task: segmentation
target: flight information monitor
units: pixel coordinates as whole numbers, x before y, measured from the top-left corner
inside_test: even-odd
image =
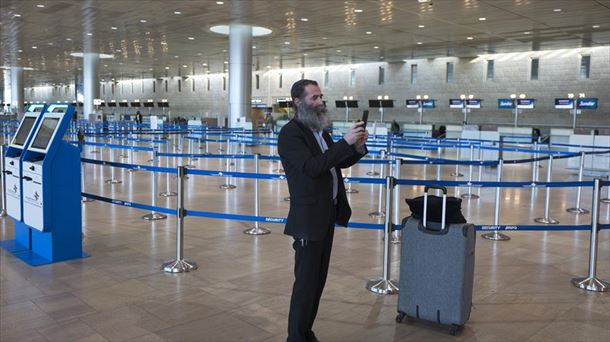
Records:
[[[336,109],[337,108],[358,108],[358,101],[356,100],[335,100]]]
[[[148,108],[153,107],[154,107],[154,103],[152,102],[145,102],[144,105],[144,107],[150,107]]]
[[[369,100],[369,107],[372,108],[393,108],[394,106],[394,100],[386,99],[388,100],[383,99],[385,100]]]
[[[526,109],[532,109],[534,108],[535,100],[533,99],[517,99],[517,103],[516,106],[517,108]]]
[[[430,100],[423,100],[421,101],[422,105],[422,108],[429,108],[427,109],[435,108],[435,100],[434,100],[428,99]]]
[[[419,108],[419,101],[415,99],[407,99],[406,102],[406,107],[409,108]]]
[[[12,143],[13,145],[22,146],[24,145],[26,140],[29,135],[32,128],[36,120],[36,117],[26,116],[20,126],[14,138]]]
[[[467,99],[466,102],[466,108],[473,108],[477,109],[481,108],[481,104],[482,100],[480,99]]]
[[[501,109],[510,109],[514,108],[514,101],[511,99],[498,99],[498,108]]]
[[[449,99],[449,108],[463,108],[464,104],[464,101],[460,99]]]
[[[60,118],[44,118],[32,143],[31,147],[43,150],[46,150],[56,128],[59,123]]]
[[[569,98],[556,98],[555,101],[555,108],[558,109],[573,109],[574,100]]]

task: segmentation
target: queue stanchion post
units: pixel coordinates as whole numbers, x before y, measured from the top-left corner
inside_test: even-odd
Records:
[[[369,217],[379,217],[377,218],[383,217],[386,213],[384,212],[382,208],[383,202],[383,197],[384,185],[380,183],[379,187],[378,196],[378,207],[376,211],[368,213]],[[380,163],[380,169],[379,178],[381,179],[385,178],[385,150],[381,150],[380,153],[380,161],[383,163]]]
[[[460,197],[464,199],[477,199],[480,197],[477,195],[472,193],[472,187],[471,185],[473,173],[474,151],[474,145],[470,143],[469,147],[470,155],[470,160],[468,176],[468,193],[462,194]]]
[[[348,184],[348,188],[346,189],[346,193],[351,194],[359,193],[359,190],[355,189],[353,189],[352,184],[352,182],[349,182]],[[352,170],[353,166],[349,168],[348,169],[348,178],[351,178],[352,176]]]
[[[536,182],[538,179],[537,175],[538,167],[538,159],[537,161],[538,155],[538,144],[536,140],[534,143],[534,150],[535,152],[533,154],[534,161],[532,164],[532,182]]]
[[[600,199],[600,202],[608,204],[609,202],[610,204],[610,185],[606,185],[606,197]],[[609,182],[610,180],[610,176],[609,174],[607,178]]]
[[[237,186],[233,184],[231,184],[231,178],[230,176],[226,176],[225,179],[225,183],[219,186],[220,189],[228,190],[232,190],[237,188]],[[226,157],[225,158],[225,170],[226,172],[230,172],[230,160],[228,156]]]
[[[105,180],[105,183],[108,184],[115,185],[113,184],[118,184],[122,183],[122,180],[116,179],[115,176],[115,168],[114,166],[110,166],[111,174],[110,179]],[[109,148],[110,156],[110,162],[114,162],[114,159],[115,149],[111,148]]]
[[[133,165],[134,163],[134,153],[135,141],[132,141],[132,143],[131,147],[128,152],[129,157],[128,162]],[[127,171],[130,173],[136,172],[139,170],[136,168],[129,168]]]
[[[251,235],[266,235],[272,232],[268,229],[260,226],[258,221],[254,221],[254,226],[250,228],[243,231],[244,234]],[[259,186],[259,179],[255,177],[254,190],[254,216],[258,217],[260,209]],[[256,153],[258,154],[254,154],[255,172],[258,176],[259,172],[259,160],[260,154]]]
[[[158,183],[157,178],[157,171],[152,171],[151,180],[151,205],[153,209],[150,214],[143,215],[141,219],[154,221],[157,220],[166,219],[167,217],[165,214],[159,213],[154,210],[157,205],[157,195],[158,191],[157,189]],[[156,148],[153,148],[153,166],[158,166],[158,159],[156,155]]]
[[[378,176],[381,174],[375,170],[376,163],[371,163],[371,167],[370,171],[366,172],[366,175],[373,176]],[[374,161],[376,158],[376,154],[372,154],[372,160]]]
[[[488,240],[499,241],[506,241],[510,240],[510,237],[504,234],[498,232],[498,228],[500,224],[500,217],[501,201],[502,187],[497,186],[495,190],[494,211],[494,220],[493,224],[495,229],[493,233],[486,233],[481,235],[481,237]],[[502,181],[503,164],[503,160],[499,159],[496,172],[496,182],[499,183]]]
[[[478,179],[477,177],[478,182],[481,182],[482,180],[483,166],[483,151],[481,147],[481,145],[479,142],[478,149],[478,158],[479,162],[478,169]],[[477,189],[477,194],[480,198],[481,194],[481,189],[480,185]]]
[[[584,214],[589,213],[589,210],[585,209],[581,207],[581,198],[582,186],[578,186],[577,190],[576,199],[576,206],[572,208],[569,208],[565,211],[575,214]],[[578,182],[582,182],[583,178],[584,166],[585,156],[585,152],[581,152],[580,155],[579,163],[579,167]]]
[[[383,255],[383,274],[381,278],[374,279],[367,281],[366,288],[370,291],[379,294],[390,295],[398,293],[399,289],[396,281],[391,279],[391,253],[392,243],[390,237],[392,233],[392,216],[391,214],[393,202],[393,192],[396,185],[395,177],[385,177],[386,183],[386,213],[384,224]]]
[[[459,161],[460,161],[461,157],[461,142],[460,138],[457,139],[456,156],[456,160]],[[459,168],[460,164],[458,163],[456,163],[455,167],[455,171],[450,174],[450,176],[457,178],[465,176],[461,173],[460,174]]]
[[[161,266],[162,270],[168,273],[182,273],[195,270],[199,267],[195,262],[184,259],[184,219],[186,215],[186,210],[184,204],[186,176],[187,170],[186,166],[178,166],[177,170],[178,174],[177,181],[177,192],[178,190],[176,213],[176,259],[165,263]]]
[[[5,179],[6,175],[5,170],[5,145],[3,144],[1,145],[0,146],[0,170],[2,178],[2,190],[3,188],[1,199],[2,197],[2,204],[0,212],[0,217],[5,217],[7,216],[6,207],[6,183]]]
[[[272,172],[277,173],[284,173],[284,170],[282,169],[282,165],[280,160],[277,161],[278,165],[278,168],[274,169]],[[270,153],[271,155],[275,155],[276,145],[271,145],[270,147],[271,151]],[[273,160],[272,163],[274,163]]]
[[[595,292],[606,292],[610,291],[610,283],[597,277],[596,271],[597,266],[598,239],[600,208],[601,186],[601,179],[597,178],[594,182],[592,205],[591,226],[590,244],[589,253],[589,269],[588,276],[586,277],[573,278],[571,281],[573,285],[579,288]]]
[[[548,185],[545,190],[545,200],[544,217],[536,218],[534,221],[538,223],[547,224],[558,224],[559,221],[551,217],[549,213],[550,207],[550,203],[551,189]],[[551,183],[552,179],[553,157],[552,153],[549,157],[547,165],[547,182]]]
[[[393,212],[392,210],[393,227],[401,224],[400,213],[400,185],[395,185],[393,192]],[[400,179],[401,173],[401,159],[397,158],[394,161],[394,173],[393,177],[397,180]],[[392,238],[391,242],[398,245],[401,241],[401,230],[392,230]]]
[[[171,191],[171,186],[170,173],[166,173],[166,190],[158,195],[165,197],[170,197],[175,196],[178,194],[175,192]],[[166,152],[169,153],[170,151],[170,145],[174,144],[170,141],[168,141],[166,147]],[[166,167],[170,168],[170,161],[171,157],[167,156],[166,157]]]

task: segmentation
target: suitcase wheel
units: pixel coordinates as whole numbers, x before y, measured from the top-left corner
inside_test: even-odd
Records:
[[[399,311],[397,317],[396,315],[396,319],[395,319],[397,323],[401,323],[406,316],[406,313],[402,312]]]
[[[453,336],[455,336],[458,331],[461,327],[462,326],[458,325],[452,324],[449,330],[449,334]]]

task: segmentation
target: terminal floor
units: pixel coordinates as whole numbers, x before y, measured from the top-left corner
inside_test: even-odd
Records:
[[[290,238],[282,234],[283,225],[264,224],[273,231],[271,235],[255,237],[242,234],[252,223],[187,217],[185,221],[185,256],[197,262],[201,268],[191,273],[176,275],[162,273],[158,266],[175,255],[175,218],[153,222],[141,220],[144,211],[98,202],[83,204],[84,246],[90,258],[31,268],[4,251],[0,251],[0,341],[284,341],[292,282],[293,253]],[[509,232],[510,241],[500,243],[477,238],[474,298],[471,320],[457,337],[450,336],[444,328],[424,323],[395,323],[397,296],[379,296],[364,289],[367,280],[381,275],[382,235],[380,231],[337,228],[329,277],[314,330],[321,341],[610,341],[610,294],[591,293],[572,287],[570,278],[587,274],[589,239],[588,231],[548,232]],[[253,181],[249,179],[232,179],[239,188],[229,191],[217,189],[225,178],[190,176],[187,184],[185,208],[193,210],[253,214]],[[115,171],[115,177],[123,180],[123,184],[104,184],[111,172],[105,167],[86,165],[86,191],[108,197],[144,203],[150,202],[150,176],[145,172]],[[518,189],[503,190],[501,224],[530,224],[544,212],[544,190]],[[260,181],[261,215],[285,217],[288,207],[285,181]],[[590,215],[575,216],[564,211],[574,204],[575,188],[552,189],[550,213],[564,224],[585,224],[590,222]],[[463,210],[469,221],[479,224],[491,224],[493,220],[493,189],[482,189],[481,199],[464,201]],[[356,222],[377,222],[366,215],[377,208],[377,189],[370,185],[354,185],[360,192],[350,196]],[[610,230],[600,232],[598,275],[605,279],[610,278]],[[437,168],[404,165],[401,178],[434,179]],[[512,165],[505,168],[504,180],[531,180],[531,165]],[[576,176],[565,168],[565,161],[558,161],[554,168],[554,180],[575,180]],[[12,239],[12,220],[4,217],[0,222],[1,240]],[[221,161],[201,159],[192,163],[203,169],[225,168]],[[422,188],[412,187],[401,189],[401,198],[418,196]],[[610,205],[602,204],[600,221],[610,223]],[[159,206],[174,207],[176,197],[158,197]],[[237,171],[252,172],[252,161],[236,162]],[[393,277],[398,277],[399,249],[393,249]],[[367,165],[354,167],[353,176],[363,176],[371,167]],[[271,172],[278,165],[261,161],[261,172]],[[591,193],[583,190],[583,206],[590,209]],[[495,179],[495,170],[486,167],[483,180]],[[454,167],[442,167],[442,179],[449,179]],[[146,163],[147,153],[135,153],[136,163]],[[165,175],[159,177],[159,191],[166,190]],[[410,214],[405,204],[401,203],[401,217]],[[87,150],[86,157],[101,158]],[[170,185],[175,191],[175,179],[171,175]],[[110,160],[107,149],[102,158]]]

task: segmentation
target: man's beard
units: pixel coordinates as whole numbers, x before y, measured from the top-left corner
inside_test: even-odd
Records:
[[[313,130],[322,130],[326,128],[330,127],[330,122],[328,116],[328,112],[325,105],[323,104],[316,106],[310,106],[303,102],[297,105],[297,117],[302,123],[308,127]]]

